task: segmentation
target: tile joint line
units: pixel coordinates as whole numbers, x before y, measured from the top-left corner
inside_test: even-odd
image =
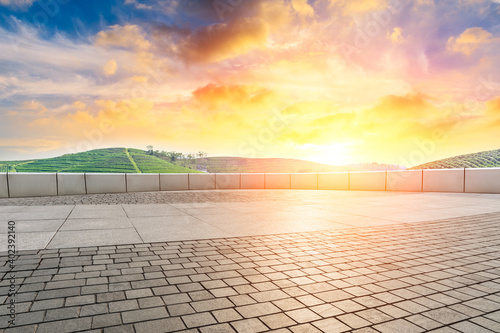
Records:
[[[463,186],[463,193],[465,193],[466,185],[465,181],[466,179],[466,169],[464,166],[464,171]]]
[[[11,198],[10,191],[9,177],[9,173],[8,170],[6,175],[7,189],[7,194],[8,198]]]
[[[84,173],[84,181],[85,189],[85,193],[88,194],[87,183],[87,179],[86,174],[88,173]]]

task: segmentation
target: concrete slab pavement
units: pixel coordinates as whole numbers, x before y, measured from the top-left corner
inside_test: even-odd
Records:
[[[193,191],[194,202],[173,202],[153,204],[136,204],[122,203],[115,198],[110,202],[104,200],[99,204],[36,205],[36,199],[0,199],[0,204],[11,203],[0,207],[0,220],[4,226],[0,231],[0,235],[7,233],[6,222],[11,220],[17,223],[18,250],[31,250],[88,246],[96,246],[146,242],[189,240],[301,232],[369,226],[419,222],[466,216],[500,211],[500,195],[486,194],[400,192],[278,190],[222,190],[206,192]],[[133,195],[146,197],[152,195],[175,196],[179,192],[133,193]],[[7,250],[7,242],[1,242],[0,252]],[[226,202],[217,202],[219,196],[226,196]],[[51,198],[39,198],[40,202]],[[115,194],[119,199],[124,194]],[[21,206],[29,201],[30,206]]]

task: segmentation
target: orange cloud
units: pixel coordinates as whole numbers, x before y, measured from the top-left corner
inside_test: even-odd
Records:
[[[104,65],[103,70],[104,74],[108,76],[113,75],[116,73],[117,69],[117,64],[115,60],[113,59],[111,59]]]
[[[142,30],[139,26],[135,25],[127,25],[123,26],[117,25],[112,25],[109,29],[105,31],[101,31],[96,35],[95,40],[95,44],[101,46],[108,47],[112,47],[129,48],[139,50],[145,50],[150,48],[150,42],[144,38]]]
[[[315,127],[329,127],[331,130],[333,125],[337,128],[343,128],[341,129],[351,128],[356,117],[356,113],[350,112],[352,113],[342,113],[330,115],[315,119],[315,120],[310,122],[309,125]]]
[[[165,26],[157,27],[154,35],[156,43],[160,49],[176,55],[187,63],[213,63],[243,55],[254,50],[265,49],[268,45],[271,35],[278,31],[285,31],[293,16],[291,3],[277,0],[275,1],[257,1],[251,4],[249,10],[245,12],[234,13],[228,22],[214,24],[195,29],[180,28],[172,26]],[[304,6],[300,10],[306,10]]]
[[[126,64],[129,66],[122,66],[127,70],[137,73],[144,73],[154,66],[161,68],[165,60],[156,58],[154,57],[152,44],[143,36],[145,35],[142,29],[135,25],[128,25],[122,26],[118,25],[114,25],[103,31],[101,31],[95,36],[94,43],[95,45],[106,48],[116,48],[125,50],[126,52],[130,52],[133,58],[135,58],[135,64]],[[103,69],[105,75],[112,75],[116,72],[117,66],[116,60],[112,59],[106,63]]]
[[[294,9],[294,10],[298,12],[301,16],[308,17],[314,16],[314,9],[308,4],[307,0],[292,0],[291,2]]]
[[[424,119],[428,116],[432,115],[435,108],[430,103],[430,98],[420,93],[411,93],[404,96],[400,96],[390,95],[381,97],[379,104],[372,109],[369,113],[374,117],[381,119],[393,120],[402,119]]]
[[[403,40],[402,32],[402,28],[398,27],[395,27],[392,33],[388,33],[388,35],[391,41],[395,44],[402,43],[404,39]]]
[[[495,118],[500,119],[500,97],[498,97],[498,98],[490,100],[485,103],[486,107],[486,114],[487,116]]]
[[[4,139],[0,138],[0,147],[4,148],[8,148],[10,150],[25,153],[44,152],[51,151],[55,149],[60,148],[62,145],[60,141],[52,139],[40,138],[20,138]]]
[[[465,30],[460,36],[456,37],[450,37],[447,43],[447,48],[452,51],[462,53],[466,55],[471,55],[475,51],[485,45],[498,42],[500,39],[498,38],[494,38],[491,33],[479,27],[473,27]]]
[[[36,111],[37,115],[40,116],[46,114],[48,110],[47,109],[41,102],[35,100],[31,100],[23,103],[24,108]]]
[[[210,109],[214,110],[224,105],[228,106],[249,107],[256,103],[260,104],[271,92],[266,89],[259,88],[255,86],[229,85],[216,85],[212,83],[197,89],[193,93],[194,101],[202,105],[204,109]]]
[[[264,47],[269,33],[269,28],[267,24],[260,19],[252,18],[239,18],[229,23],[224,23],[212,25],[198,30],[188,37],[179,47],[180,53],[185,60],[189,62],[199,63],[208,62],[215,62],[234,57],[245,53],[253,49]]]

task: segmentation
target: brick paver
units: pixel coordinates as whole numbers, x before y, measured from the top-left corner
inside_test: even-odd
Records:
[[[175,331],[222,332],[263,332],[273,330],[280,332],[498,332],[500,328],[500,212],[465,217],[416,223],[261,236],[214,239],[17,252],[15,270],[10,271],[5,253],[0,257],[0,332],[171,332]],[[16,326],[8,327],[8,295],[11,274],[15,274]]]

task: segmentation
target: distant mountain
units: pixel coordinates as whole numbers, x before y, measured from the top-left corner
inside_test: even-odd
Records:
[[[173,164],[151,155],[142,150],[126,148],[107,148],[105,149],[97,149],[79,153],[69,154],[53,158],[21,161],[0,161],[0,172],[79,172],[114,173],[179,173],[200,172],[182,166]]]
[[[193,161],[185,160],[181,160],[177,161],[178,164],[195,168],[212,173],[291,173],[314,172],[329,172],[352,171],[375,170],[384,170],[401,169],[402,167],[391,165],[387,165],[374,163],[368,164],[361,164],[346,166],[336,166],[297,159],[275,158],[253,158],[231,157],[209,157],[205,158],[198,158]]]
[[[486,151],[475,153],[456,156],[422,164],[411,168],[412,169],[437,169],[460,168],[479,168],[496,167],[500,167],[500,149],[496,150]]]

